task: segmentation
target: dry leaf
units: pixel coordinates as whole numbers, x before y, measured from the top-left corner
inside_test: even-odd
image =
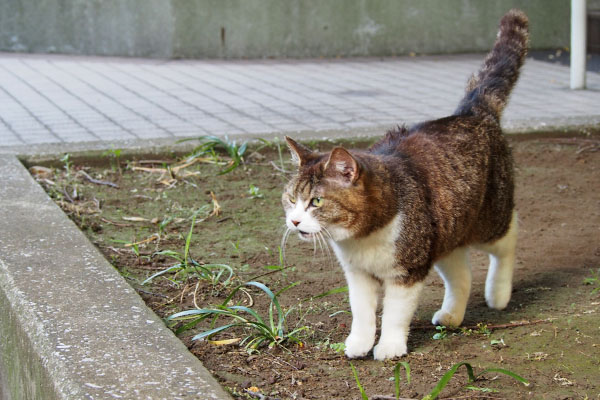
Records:
[[[148,222],[149,220],[145,218],[141,217],[128,217],[126,216],[121,218],[124,220],[134,222]]]
[[[216,341],[208,340],[208,342],[214,345],[220,346],[223,345],[235,344],[241,341],[241,338],[233,338],[231,339],[218,340]]]
[[[214,216],[219,216],[221,213],[221,208],[216,198],[215,194],[211,191],[210,194],[211,197],[213,202],[213,209],[210,215],[211,216],[216,215]]]
[[[85,214],[95,214],[100,212],[96,203],[90,201],[82,203],[76,204],[71,203],[60,200],[56,202],[62,209],[67,211],[72,212],[78,215]]]
[[[53,175],[53,170],[49,168],[41,166],[33,166],[29,168],[30,173],[36,177],[43,178],[47,178]]]
[[[125,247],[130,247],[134,246],[151,242],[159,239],[160,238],[156,235],[152,235],[154,236],[148,237],[148,238],[138,242],[134,243],[129,243],[125,244]]]

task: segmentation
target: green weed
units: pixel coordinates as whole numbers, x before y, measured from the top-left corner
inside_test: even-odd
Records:
[[[404,367],[406,376],[406,383],[410,385],[411,377],[411,370],[409,365],[408,362],[398,362],[395,367],[394,370],[395,393],[396,400],[400,398],[400,366]]]
[[[460,367],[464,365],[467,370],[468,378],[468,388],[471,390],[476,390],[472,384],[477,381],[480,377],[486,373],[493,372],[500,373],[511,377],[529,387],[529,383],[527,380],[513,372],[505,369],[493,368],[486,369],[475,376],[472,367],[468,362],[460,362],[455,364],[445,373],[437,384],[430,393],[423,398],[423,400],[432,400],[436,399],[452,378]],[[476,388],[485,391],[486,389]]]
[[[369,400],[367,395],[365,391],[360,382],[357,371],[352,362],[350,362],[350,364],[356,383],[361,395],[362,399],[365,400]]]
[[[600,292],[600,268],[598,268],[595,272],[592,270],[590,270],[591,276],[589,277],[584,278],[583,283],[585,285],[593,286],[591,293],[591,294],[595,294],[599,292]]]
[[[250,196],[250,198],[255,199],[264,198],[264,196],[261,192],[260,194],[260,188],[252,184],[250,184],[249,188],[248,193]]]
[[[158,222],[159,236],[161,236],[165,233],[167,226],[175,219],[171,216],[167,216],[163,218],[163,219],[159,224]]]
[[[473,334],[473,330],[465,327],[459,327],[460,333],[461,334],[464,336],[471,336],[469,335]]]
[[[289,172],[285,168],[285,164],[284,164],[282,148],[280,139],[277,136],[272,142],[262,138],[257,138],[262,144],[256,150],[257,152],[266,147],[269,148],[276,148],[278,153],[279,161],[279,166],[274,163],[276,162],[271,162],[271,164],[274,168],[280,172],[284,173],[284,174]]]
[[[142,282],[142,286],[165,273],[175,272],[175,276],[171,279],[178,279],[181,275],[186,276],[192,272],[200,279],[209,281],[214,286],[220,283],[225,287],[230,283],[234,273],[232,268],[228,265],[224,264],[200,264],[192,258],[189,253],[190,246],[197,214],[195,213],[192,218],[191,227],[185,239],[185,245],[183,253],[171,250],[165,250],[153,253],[153,256],[161,255],[169,257],[177,261],[177,263],[154,274]],[[227,277],[222,281],[226,273],[228,273]]]
[[[103,157],[107,157],[109,158],[111,167],[114,172],[118,172],[119,175],[122,175],[122,172],[120,164],[120,158],[122,151],[121,149],[111,149],[104,151],[102,154]]]
[[[345,350],[345,343],[343,342],[338,342],[334,343],[330,343],[329,345],[329,348],[339,354],[343,354],[343,353]]]
[[[123,240],[115,240],[117,239],[111,241],[117,243],[118,243],[126,245],[124,246],[130,248],[135,255],[136,257],[140,258],[141,254],[139,248],[139,244],[141,243],[134,241],[136,240],[129,242],[131,241]]]
[[[232,246],[235,252],[238,253],[240,252],[240,243],[239,238],[235,243],[230,241],[230,243]]]
[[[71,168],[73,164],[73,162],[71,160],[70,155],[69,153],[65,153],[63,157],[59,159],[62,163],[63,161],[63,166],[65,170],[67,178],[70,178],[71,176]]]
[[[394,376],[395,398],[398,399],[400,398],[400,367],[404,367],[406,375],[407,384],[410,384],[411,376],[411,370],[409,364],[406,362],[398,362],[394,369]],[[357,371],[351,361],[350,365],[358,388],[361,394],[361,398],[364,400],[368,400],[368,397],[365,391],[360,382]]]
[[[269,265],[264,267],[265,269],[273,271],[280,271],[285,269],[285,263],[284,256],[282,248],[278,245],[279,259],[279,264],[277,265]]]
[[[234,322],[207,330],[193,337],[192,340],[198,340],[210,337],[220,332],[236,327],[246,328],[250,332],[239,342],[248,349],[256,350],[265,343],[270,347],[289,341],[301,343],[296,334],[309,328],[305,326],[299,327],[288,332],[285,327],[286,319],[293,308],[284,313],[278,299],[278,295],[296,285],[297,282],[286,287],[275,294],[265,285],[259,282],[251,281],[237,287],[232,291],[222,304],[214,308],[197,309],[180,312],[170,316],[166,321],[191,321],[183,327],[187,330],[208,317],[214,317],[213,327],[219,317],[230,317]],[[228,304],[237,291],[249,286],[256,287],[264,292],[271,299],[268,311],[268,316],[264,317],[248,307],[240,305],[229,306]]]
[[[197,138],[192,138],[179,140],[178,143],[191,140],[198,140],[201,144],[194,148],[191,154],[187,157],[187,161],[189,162],[196,158],[208,155],[216,161],[218,161],[216,150],[224,150],[230,158],[230,162],[226,163],[226,168],[218,174],[225,174],[231,172],[244,162],[243,156],[247,148],[247,143],[245,142],[239,146],[237,145],[235,141],[230,141],[227,136],[225,138],[221,138],[214,136],[202,136]]]
[[[449,370],[445,373],[435,386],[422,400],[433,400],[437,398],[453,377],[462,365],[467,369],[468,378],[468,382],[464,389],[479,391],[485,393],[495,393],[499,390],[487,388],[482,388],[472,385],[485,374],[492,372],[504,374],[518,381],[526,386],[529,386],[529,382],[519,375],[509,370],[498,368],[487,368],[475,376],[473,368],[468,362],[460,362],[451,366]],[[394,380],[395,396],[396,400],[400,398],[400,367],[404,367],[406,375],[406,383],[410,385],[411,377],[411,372],[410,365],[406,362],[400,362],[395,365],[393,380]],[[356,369],[350,361],[350,364],[356,383],[361,395],[362,399],[368,400],[368,397],[360,382]]]
[[[447,338],[447,331],[445,326],[436,326],[435,328],[438,332],[434,334],[432,338],[435,340],[442,340]]]
[[[343,286],[341,287],[335,288],[322,293],[305,299],[302,301],[307,301],[320,298],[339,293],[347,293],[348,291],[348,286]]]
[[[477,333],[488,336],[492,334],[491,330],[486,326],[488,325],[481,322],[477,324]]]

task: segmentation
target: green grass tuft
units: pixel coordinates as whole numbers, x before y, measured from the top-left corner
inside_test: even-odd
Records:
[[[236,327],[242,327],[247,329],[251,332],[239,342],[249,349],[258,349],[262,344],[266,344],[270,347],[283,344],[288,341],[300,343],[297,334],[309,328],[304,325],[288,332],[285,327],[287,318],[292,309],[284,313],[278,299],[279,295],[292,287],[296,286],[298,281],[274,293],[263,283],[251,281],[237,287],[231,292],[222,304],[214,308],[209,308],[190,310],[177,313],[168,317],[166,321],[190,321],[185,325],[185,329],[189,329],[208,317],[214,317],[213,327],[219,317],[230,317],[233,322],[201,332],[191,339],[196,340],[209,338],[219,332]],[[260,289],[271,299],[267,318],[248,307],[239,305],[228,306],[228,304],[238,290],[249,286]]]

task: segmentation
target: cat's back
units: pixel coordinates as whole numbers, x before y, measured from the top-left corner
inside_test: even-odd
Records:
[[[456,115],[415,125],[399,134],[391,134],[386,146],[379,147],[379,151],[383,150],[408,160],[404,165],[411,165],[412,174],[428,194],[428,208],[437,231],[437,238],[446,238],[438,243],[440,247],[434,253],[443,253],[448,249],[463,245],[473,241],[488,240],[470,227],[480,224],[482,214],[489,215],[495,212],[492,197],[505,198],[503,209],[512,208],[512,161],[508,147],[498,124],[494,119],[475,116]],[[498,186],[505,188],[503,193],[497,193]]]
[[[502,140],[502,134],[498,125],[495,121],[477,116],[454,115],[439,119],[423,122],[410,127],[400,126],[387,132],[380,140],[370,147],[369,152],[376,155],[400,155],[420,157],[435,153],[449,153],[460,154],[464,157],[482,155],[482,151],[491,142]]]

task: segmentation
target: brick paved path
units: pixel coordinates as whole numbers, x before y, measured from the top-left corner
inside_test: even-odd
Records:
[[[452,112],[462,95],[468,76],[479,68],[483,55],[440,56],[385,59],[250,61],[173,61],[9,54],[0,54],[0,147],[50,143],[111,142],[127,139],[176,138],[208,134],[221,135],[252,134],[256,136],[276,132],[336,130],[355,130],[390,126],[444,116]],[[588,72],[588,91],[572,91],[568,89],[569,71],[567,67],[529,59],[503,119],[503,125],[510,130],[542,129],[547,124],[559,126],[600,121],[600,74]]]

